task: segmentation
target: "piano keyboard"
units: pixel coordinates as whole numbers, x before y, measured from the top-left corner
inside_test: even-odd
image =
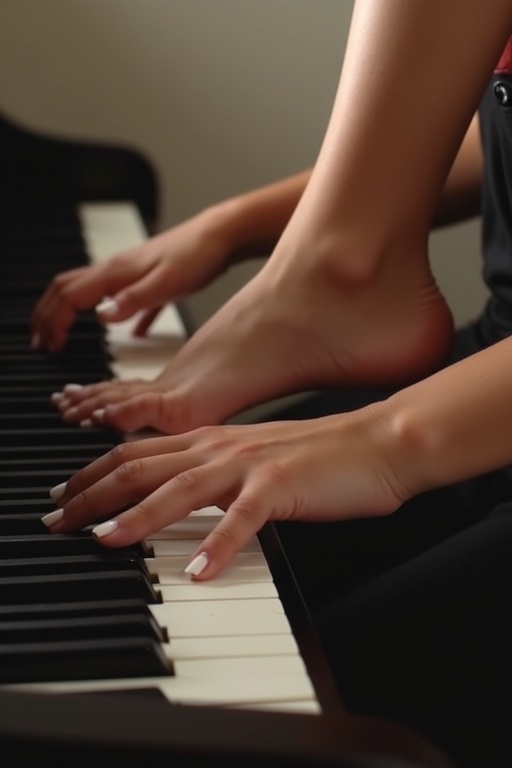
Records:
[[[50,394],[69,382],[84,383],[109,376],[109,369],[120,378],[154,378],[187,335],[177,307],[166,306],[147,339],[134,339],[131,334],[132,320],[107,329],[104,358],[95,350],[105,345],[93,313],[85,313],[75,325],[67,351],[54,361],[43,354],[29,353],[26,322],[34,302],[49,278],[47,263],[51,259],[53,273],[72,267],[72,251],[80,252],[80,239],[63,223],[46,245],[47,221],[41,220],[19,228],[22,244],[15,253],[11,237],[18,225],[4,219],[7,230],[1,233],[3,289],[0,329],[2,368],[0,375],[0,538],[0,683],[4,689],[53,692],[71,692],[157,688],[170,702],[317,713],[323,709],[292,629],[258,536],[253,539],[227,570],[211,583],[192,583],[183,571],[190,555],[222,512],[214,507],[198,510],[185,520],[163,530],[129,552],[105,552],[87,533],[66,537],[46,535],[39,517],[54,507],[47,490],[88,461],[110,449],[119,438],[105,430],[65,427],[48,403]],[[101,260],[145,240],[146,232],[136,209],[130,204],[83,204],[77,211],[89,259]],[[31,251],[39,253],[32,263],[22,264]]]

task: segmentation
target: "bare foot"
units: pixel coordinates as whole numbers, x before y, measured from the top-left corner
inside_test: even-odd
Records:
[[[223,306],[184,346],[154,382],[116,382],[86,387],[66,394],[65,404],[59,404],[65,420],[75,422],[92,418],[127,432],[148,426],[169,434],[187,431],[202,425],[220,423],[251,406],[292,392],[331,387],[381,387],[404,384],[427,375],[442,364],[450,348],[453,330],[451,314],[428,268],[426,258],[411,257],[396,264],[390,258],[375,274],[366,277],[341,275],[337,267],[322,270],[296,266],[293,271],[271,258],[261,272]]]

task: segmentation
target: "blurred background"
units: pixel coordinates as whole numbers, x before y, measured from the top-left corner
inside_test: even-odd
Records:
[[[135,148],[148,157],[157,171],[161,192],[161,212],[158,229],[167,228],[213,202],[297,172],[314,164],[330,113],[343,57],[353,0],[0,0],[0,110],[23,126],[61,138],[107,142]],[[480,235],[478,220],[433,234],[431,248],[434,271],[459,324],[475,316],[486,295],[480,280]],[[237,267],[189,300],[189,308],[198,326],[259,267],[258,261]]]

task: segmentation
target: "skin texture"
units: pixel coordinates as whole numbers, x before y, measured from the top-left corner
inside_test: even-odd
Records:
[[[486,83],[512,29],[512,2],[496,0],[490,15],[487,1],[432,3],[428,0],[361,1],[356,6],[337,97],[320,154],[304,191],[269,260],[257,276],[222,308],[185,346],[155,384],[143,391],[140,384],[107,384],[68,394],[60,404],[65,419],[79,421],[102,407],[104,420],[126,430],[149,424],[177,436],[123,446],[77,474],[57,501],[63,511],[51,519],[51,531],[76,530],[127,503],[134,505],[98,531],[105,546],[122,546],[177,520],[201,505],[216,504],[227,510],[225,516],[194,554],[207,552],[207,564],[198,578],[211,578],[227,565],[246,540],[269,519],[326,520],[391,513],[404,501],[420,491],[504,465],[512,459],[509,437],[512,415],[509,402],[510,344],[508,340],[449,368],[429,374],[441,365],[451,342],[452,320],[429,269],[427,241],[443,188]],[[415,380],[395,396],[355,412],[307,422],[231,427],[213,426],[241,408],[275,394],[318,384],[382,385]]]

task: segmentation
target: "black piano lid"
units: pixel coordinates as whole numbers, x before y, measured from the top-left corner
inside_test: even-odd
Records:
[[[0,111],[0,208],[5,208],[9,204],[21,202],[25,205],[32,203],[42,206],[48,200],[70,204],[87,201],[109,201],[132,200],[138,207],[150,232],[154,231],[158,215],[157,204],[159,197],[157,174],[150,161],[138,150],[106,144],[54,138],[24,127]]]
[[[214,707],[170,704],[159,691],[141,689],[122,693],[90,694],[26,694],[19,692],[0,692],[0,748],[2,768],[38,768],[42,765],[87,768],[95,764],[116,768],[139,765],[154,768],[211,768],[218,759],[224,768],[456,768],[445,755],[417,734],[401,726],[370,718],[351,715],[315,715],[235,710]]]

